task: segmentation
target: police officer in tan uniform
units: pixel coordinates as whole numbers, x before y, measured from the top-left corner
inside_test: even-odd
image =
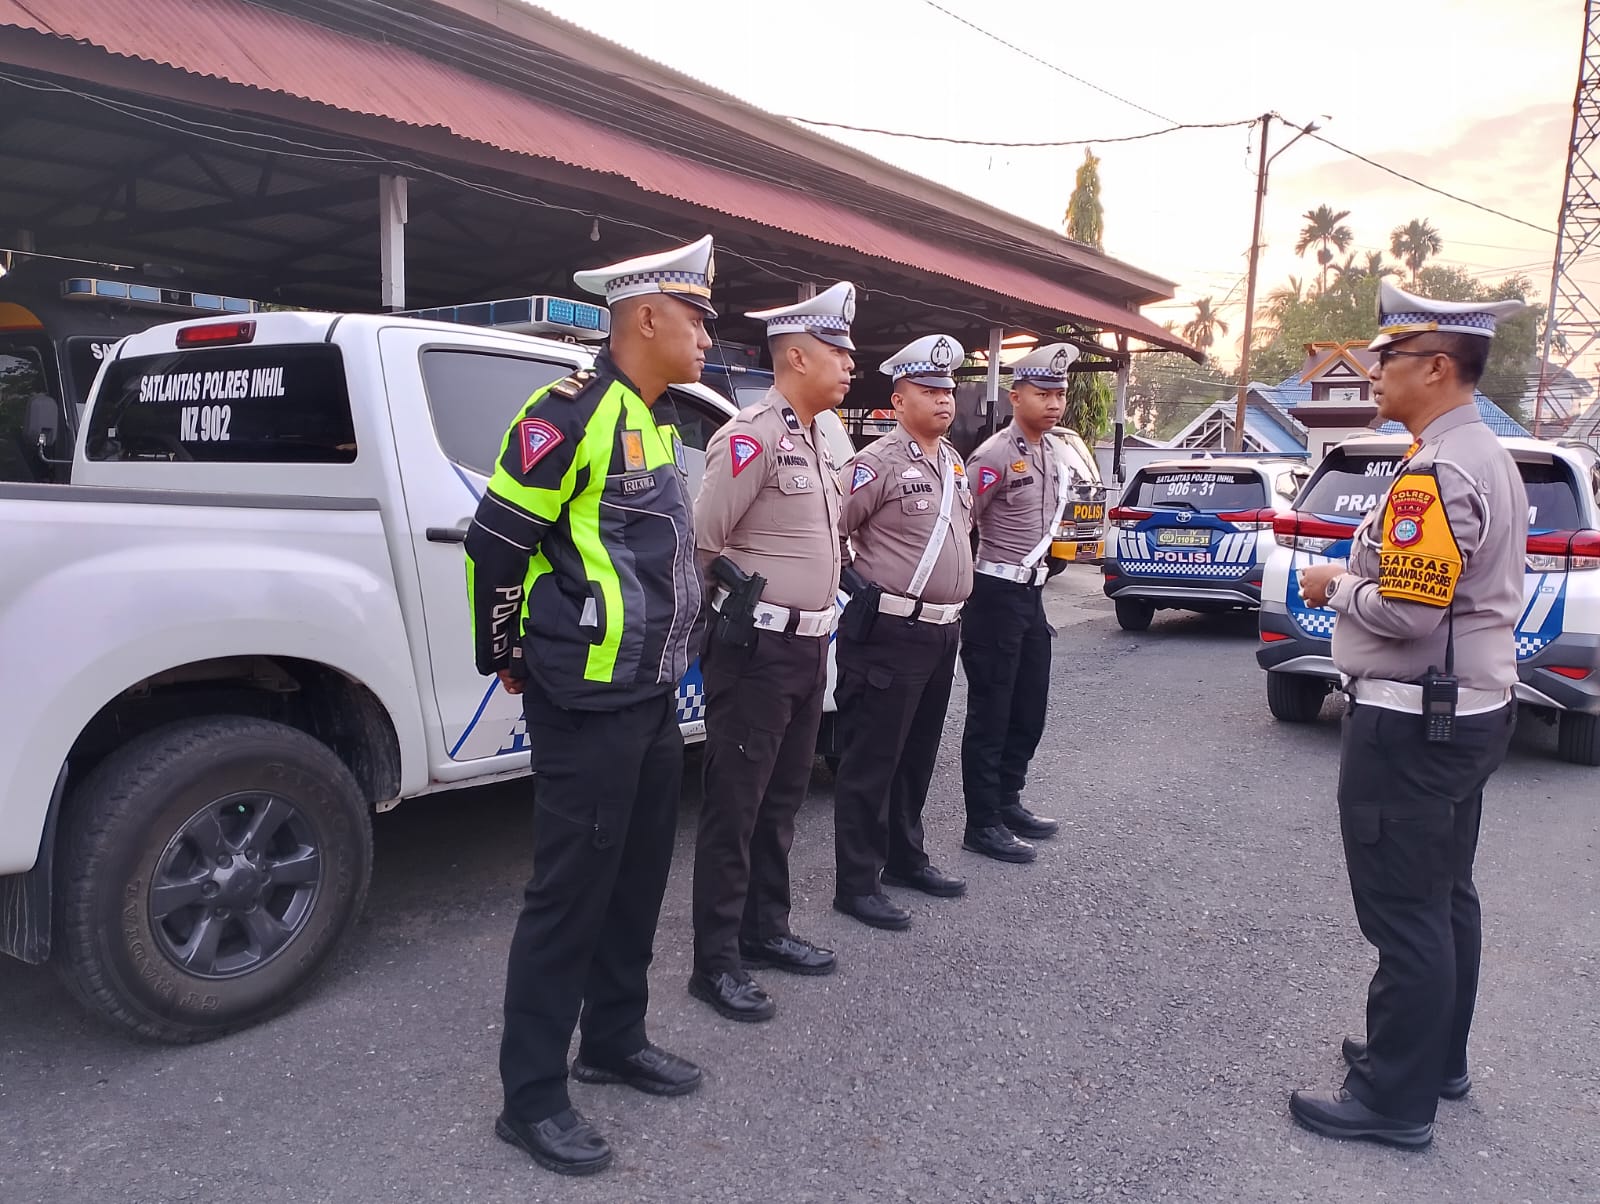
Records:
[[[1349,700],[1343,723],[1338,801],[1346,862],[1358,923],[1380,958],[1368,992],[1366,1039],[1344,1039],[1348,1074],[1337,1092],[1294,1091],[1290,1111],[1300,1123],[1324,1135],[1416,1147],[1431,1141],[1438,1097],[1458,1099],[1470,1090],[1466,1048],[1477,992],[1481,938],[1480,908],[1472,877],[1485,784],[1504,759],[1514,726],[1515,624],[1523,608],[1528,501],[1514,460],[1480,418],[1473,395],[1486,363],[1496,322],[1524,309],[1522,302],[1445,303],[1414,296],[1383,282],[1373,391],[1382,417],[1402,422],[1416,438],[1385,498],[1357,528],[1348,565],[1316,565],[1300,571],[1299,588],[1307,602],[1336,610],[1332,652]]]
[[[805,302],[747,315],[766,321],[776,380],[766,397],[726,424],[711,440],[695,520],[697,553],[712,592],[712,632],[702,662],[707,705],[704,783],[693,880],[694,968],[688,990],[726,1017],[747,1022],[770,1019],[777,1007],[747,971],[767,966],[810,976],[834,971],[834,954],[790,932],[789,856],[796,813],[806,793],[822,711],[841,564],[838,531],[841,497],[836,467],[814,417],[839,405],[848,390],[854,365],[849,330],[856,290],[843,281]],[[744,589],[755,575],[764,580],[758,599]]]
[[[942,734],[957,655],[962,605],[972,591],[971,496],[962,459],[944,436],[954,417],[954,381],[949,369],[964,353],[950,336],[932,335],[914,341],[879,367],[893,382],[892,402],[899,429],[858,452],[843,475],[846,491],[841,535],[853,546],[852,600],[841,622],[837,650],[839,727],[843,742],[835,790],[837,889],[833,908],[874,927],[896,930],[910,925],[911,913],[882,894],[880,882],[949,898],[965,893],[966,882],[933,866],[924,850],[922,814]],[[931,358],[939,345],[950,352],[944,368]]]
[[[1044,617],[1042,590],[1049,547],[1068,496],[1066,460],[1050,433],[1064,412],[1066,373],[1079,352],[1068,343],[1043,345],[1013,364],[1012,421],[977,448],[967,463],[979,540],[973,592],[964,615],[961,658],[969,689],[961,755],[967,819],[963,848],[1006,862],[1031,862],[1037,854],[1028,840],[1054,836],[1058,822],[1036,815],[1021,803],[1027,768],[1043,734],[1048,697],[1052,633]]]

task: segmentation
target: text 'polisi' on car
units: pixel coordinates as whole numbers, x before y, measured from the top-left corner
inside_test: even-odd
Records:
[[[1118,506],[1112,510],[1103,566],[1104,593],[1114,601],[1118,623],[1128,631],[1148,629],[1156,609],[1172,608],[1204,613],[1257,607],[1260,599],[1263,567],[1274,519],[1287,508],[1309,472],[1301,458],[1238,455],[1225,457],[1158,461],[1141,468],[1129,483]]]
[[[1595,498],[1600,487],[1600,453],[1580,442],[1506,437],[1501,440],[1516,462],[1528,496],[1529,526],[1523,607],[1515,627],[1519,702],[1558,727],[1557,753],[1564,761],[1600,766],[1600,511]],[[1288,722],[1312,722],[1340,678],[1330,653],[1336,611],[1308,606],[1300,599],[1298,574],[1311,564],[1347,561],[1353,532],[1369,510],[1381,503],[1410,442],[1410,435],[1364,434],[1350,437],[1328,452],[1288,513],[1278,518],[1261,594],[1259,664],[1266,671],[1268,707],[1275,718]]]

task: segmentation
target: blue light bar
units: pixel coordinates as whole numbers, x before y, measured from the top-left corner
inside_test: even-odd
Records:
[[[132,305],[187,313],[217,313],[240,314],[260,312],[260,303],[248,299],[165,288],[159,286],[93,278],[73,278],[62,282],[61,295],[66,299],[103,299],[124,301]]]
[[[435,308],[404,311],[393,316],[486,327],[523,333],[586,341],[603,340],[609,333],[609,311],[602,306],[557,297],[537,295]]]

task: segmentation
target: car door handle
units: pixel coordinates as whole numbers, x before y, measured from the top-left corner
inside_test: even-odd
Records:
[[[467,533],[465,529],[456,527],[427,527],[425,533],[428,541],[438,543],[464,543]]]

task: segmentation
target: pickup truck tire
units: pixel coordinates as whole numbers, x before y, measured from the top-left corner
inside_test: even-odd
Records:
[[[1330,687],[1328,681],[1316,676],[1276,671],[1267,671],[1267,697],[1269,709],[1274,718],[1288,723],[1310,723],[1318,718]]]
[[[1116,618],[1121,628],[1131,632],[1141,632],[1147,630],[1151,624],[1155,611],[1153,604],[1136,598],[1132,599],[1119,598],[1114,600]]]
[[[1590,766],[1600,765],[1600,716],[1572,711],[1562,711],[1559,717],[1558,726],[1558,755],[1560,759],[1569,763]]]
[[[72,993],[92,1009],[146,1038],[179,1044],[205,1040],[251,1025],[284,1008],[325,963],[360,911],[370,879],[372,844],[370,809],[350,771],[327,746],[299,730],[261,719],[227,716],[171,724],[146,733],[113,753],[90,773],[70,799],[58,902],[58,968]]]

